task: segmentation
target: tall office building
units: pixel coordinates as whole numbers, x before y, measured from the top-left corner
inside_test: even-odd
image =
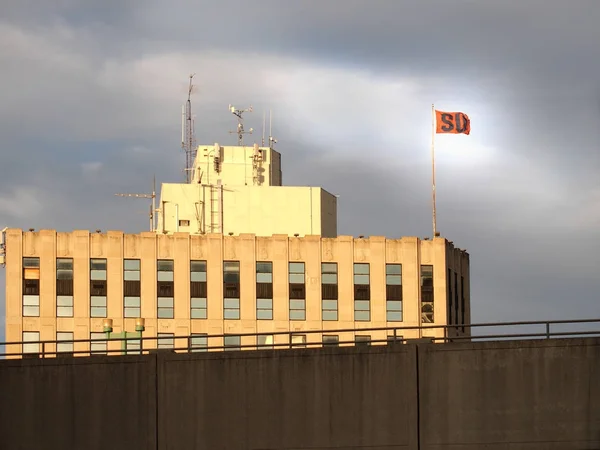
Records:
[[[423,325],[470,324],[469,255],[441,236],[434,239],[337,236],[336,197],[321,188],[282,186],[281,155],[270,147],[225,147],[217,145],[199,146],[190,183],[163,185],[153,231],[130,235],[117,231],[100,232],[78,231],[73,232],[4,230],[3,245],[6,261],[6,341],[25,343],[7,348],[9,352],[39,353],[43,350],[34,341],[58,340],[58,344],[44,344],[44,352],[105,352],[107,348],[119,349],[120,342],[106,340],[105,325],[108,318],[112,323],[112,336],[128,336],[128,351],[139,351],[139,318],[144,322],[143,336],[160,338],[159,348],[222,346],[229,349],[242,346],[267,347],[292,341],[295,345],[314,344],[334,345],[341,341],[361,342],[390,339],[468,335],[469,329],[459,326],[450,330],[417,328]],[[101,341],[76,343],[71,340],[92,338]],[[154,348],[157,342],[144,342],[144,348]],[[365,329],[395,327],[397,331]]]

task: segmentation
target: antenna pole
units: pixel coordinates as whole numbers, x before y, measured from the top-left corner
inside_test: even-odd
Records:
[[[249,108],[241,110],[237,109],[233,106],[229,104],[229,109],[231,113],[237,117],[238,121],[237,130],[235,131],[230,131],[229,134],[238,134],[238,145],[243,147],[243,134],[252,134],[254,129],[250,128],[248,132],[244,130],[243,119],[243,112],[253,112],[253,108],[251,105]]]
[[[436,206],[436,191],[435,168],[435,143],[436,121],[435,108],[433,103],[432,105],[432,129],[431,146],[432,168],[432,214],[433,236],[434,239],[437,235],[437,229]]]
[[[193,177],[193,166],[196,156],[197,150],[195,147],[195,140],[194,119],[192,113],[191,95],[194,89],[193,78],[195,74],[191,74],[189,77],[188,98],[186,103],[183,108],[182,115],[182,148],[186,154],[186,161],[185,172],[186,182],[190,183]]]
[[[265,137],[265,132],[266,118],[266,114],[264,110],[263,113],[263,120],[262,133],[262,137],[261,146],[264,147]]]
[[[156,181],[154,175],[152,194],[124,193],[118,193],[114,195],[116,196],[134,198],[152,199],[151,200],[149,216],[150,226],[150,231],[153,232],[156,230],[155,223],[155,219],[156,205],[155,201],[156,197]]]
[[[155,230],[157,225],[156,222],[155,214],[156,208],[156,177],[154,173],[153,177],[153,181],[152,200],[152,222],[151,231]]]
[[[273,111],[269,110],[269,148],[274,149],[274,144],[277,143],[277,140],[273,137],[272,132],[272,112]]]

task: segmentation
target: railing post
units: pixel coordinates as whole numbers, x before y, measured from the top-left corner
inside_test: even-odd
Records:
[[[546,338],[549,339],[550,339],[550,322],[546,322]]]
[[[293,341],[292,336],[292,332],[288,332],[288,340],[289,348],[291,349],[293,345],[292,342]]]
[[[42,358],[45,358],[45,342],[42,342]]]

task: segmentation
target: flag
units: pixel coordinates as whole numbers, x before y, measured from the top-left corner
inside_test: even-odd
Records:
[[[465,113],[459,112],[448,112],[435,110],[436,122],[436,133],[441,134],[463,134],[470,135],[470,119]]]

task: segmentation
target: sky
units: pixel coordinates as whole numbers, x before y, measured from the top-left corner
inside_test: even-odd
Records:
[[[3,0],[0,25],[0,226],[70,231],[74,229],[140,231],[147,230],[147,203],[113,196],[119,192],[149,192],[154,173],[159,183],[183,181],[184,155],[180,148],[182,103],[186,100],[188,75],[195,72],[193,102],[198,143],[235,144],[235,119],[228,110],[229,104],[255,110],[246,114],[245,126],[256,130],[246,141],[260,142],[264,111],[271,110],[277,149],[282,153],[284,184],[321,186],[338,196],[338,231],[340,235],[431,236],[431,104],[441,110],[466,112],[471,118],[471,136],[439,136],[436,142],[437,212],[439,232],[470,253],[472,322],[599,318],[600,214],[600,1],[596,0],[361,0],[305,0],[298,2],[275,0],[163,1]],[[3,314],[5,271],[0,271],[0,310]]]

